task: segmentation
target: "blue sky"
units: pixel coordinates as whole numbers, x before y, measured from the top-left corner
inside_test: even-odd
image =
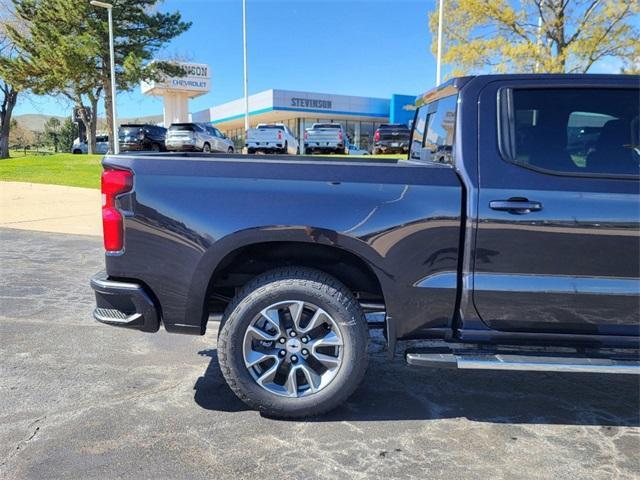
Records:
[[[248,0],[249,87],[250,93],[276,88],[354,95],[389,97],[392,93],[417,94],[429,89],[434,83],[435,61],[430,52],[430,34],[427,23],[428,12],[435,8],[436,0],[347,0]],[[180,10],[185,19],[193,22],[191,29],[171,43],[159,56],[185,58],[191,61],[210,64],[212,72],[212,92],[190,101],[190,111],[198,111],[242,96],[242,10],[240,0],[166,0],[161,6],[162,10]],[[137,87],[132,93],[118,95],[118,116],[129,117],[163,113],[161,98],[144,97]],[[33,96],[19,100],[14,114],[33,113],[64,115],[71,109],[64,100]]]

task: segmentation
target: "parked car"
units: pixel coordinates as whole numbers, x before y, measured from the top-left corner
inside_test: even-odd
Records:
[[[120,127],[119,134],[120,152],[135,151],[153,151],[158,152],[166,150],[165,145],[165,141],[167,129],[163,127],[154,125],[146,124],[139,125],[133,124],[125,124]]]
[[[96,135],[96,154],[106,154],[109,149],[109,139],[108,135]],[[71,152],[74,154],[88,154],[88,145],[86,141],[79,138],[76,138],[73,143]]]
[[[349,155],[355,155],[360,156],[365,155],[369,155],[368,151],[364,149],[362,149],[356,145],[349,143],[347,143],[347,150]]]
[[[217,353],[221,371],[233,392],[250,406],[272,416],[295,417],[322,414],[348,399],[365,375],[368,342],[369,312],[384,312],[384,330],[391,358],[403,340],[431,339],[430,347],[405,349],[407,364],[428,367],[569,372],[640,373],[640,157],[636,153],[640,75],[533,75],[457,77],[418,98],[409,159],[364,159],[338,163],[330,158],[276,158],[262,165],[258,156],[216,158],[105,156],[102,186],[106,270],[92,279],[97,305],[93,316],[100,322],[150,332],[158,331],[161,323],[168,332],[202,335],[219,322]],[[568,123],[574,112],[609,115],[584,163],[567,153]]]
[[[275,123],[277,124],[259,124],[254,128],[247,130],[247,139],[245,145],[249,154],[257,152],[291,154],[299,154],[299,145],[295,136],[286,125]]]
[[[322,153],[331,153],[346,154],[346,149],[347,137],[343,129],[341,124],[333,123],[315,123],[311,127],[306,129],[304,135],[305,153],[312,154],[317,152]]]
[[[168,151],[196,151],[208,153],[215,152],[230,153],[234,153],[234,143],[216,128],[210,125],[202,123],[174,123],[169,128],[166,135],[165,146]]]
[[[407,126],[402,124],[381,124],[376,130],[374,134],[374,143],[373,154],[390,153],[407,153],[409,149],[409,145],[411,132]]]

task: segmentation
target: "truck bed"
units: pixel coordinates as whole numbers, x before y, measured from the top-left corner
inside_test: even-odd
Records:
[[[386,291],[408,289],[410,295],[386,299],[388,314],[403,317],[402,330],[393,334],[399,337],[413,337],[425,328],[444,327],[452,316],[456,297],[456,275],[461,228],[462,188],[455,170],[448,165],[418,164],[396,159],[348,159],[333,157],[181,154],[107,155],[102,164],[107,168],[125,168],[134,172],[134,190],[119,197],[119,208],[124,211],[125,248],[122,254],[106,256],[108,277],[134,279],[148,287],[162,307],[162,320],[167,331],[201,334],[206,327],[206,298],[211,275],[240,250],[256,244],[287,245],[311,244],[357,256],[373,270]],[[428,316],[419,313],[428,309]]]

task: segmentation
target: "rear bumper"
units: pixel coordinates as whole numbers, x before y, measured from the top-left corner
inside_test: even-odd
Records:
[[[165,143],[166,150],[169,151],[184,152],[182,151],[190,152],[201,151],[201,150],[197,148],[195,144],[171,144]]]
[[[382,151],[407,152],[409,146],[408,142],[404,141],[391,141],[382,140],[384,141],[375,142],[374,147]]]
[[[103,270],[92,277],[90,283],[96,297],[96,307],[93,312],[93,317],[99,322],[111,325],[134,329],[146,332],[155,332],[159,330],[160,318],[158,309],[152,298],[142,285],[134,282],[111,280]]]
[[[145,145],[141,143],[120,143],[120,150],[121,152],[134,151],[142,151],[145,149]]]
[[[244,146],[249,149],[256,151],[263,150],[278,150],[284,148],[284,145],[281,141],[280,143],[274,142],[249,142]]]

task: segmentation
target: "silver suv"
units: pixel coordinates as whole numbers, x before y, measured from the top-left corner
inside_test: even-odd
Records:
[[[167,151],[186,151],[215,152],[234,153],[234,148],[233,141],[229,139],[216,128],[210,125],[202,123],[174,123],[169,128],[166,135],[165,143]]]

